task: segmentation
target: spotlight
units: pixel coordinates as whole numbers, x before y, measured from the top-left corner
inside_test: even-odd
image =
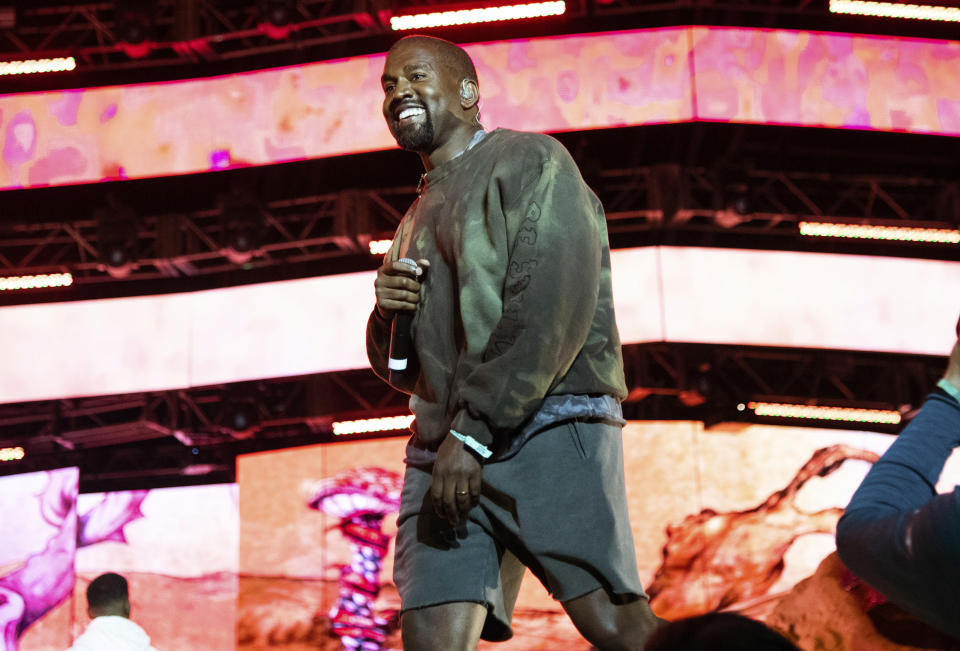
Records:
[[[98,257],[103,269],[113,277],[119,279],[127,277],[136,265],[135,251],[138,238],[138,227],[135,213],[130,207],[121,203],[111,196],[108,200],[108,207],[96,210],[94,215],[98,225],[98,242],[99,246]]]
[[[117,40],[124,51],[131,59],[137,59],[144,58],[150,52],[154,45],[151,39],[153,4],[147,0],[117,0],[115,7],[115,27]]]
[[[246,264],[257,254],[263,222],[263,211],[259,204],[244,193],[237,191],[219,196],[223,248],[221,252],[232,262],[239,265]]]
[[[43,73],[69,71],[75,70],[77,66],[76,61],[74,57],[59,57],[57,58],[50,58],[7,61],[0,62],[0,76]]]
[[[0,462],[16,461],[21,460],[26,456],[23,447],[18,446],[14,447],[8,447],[0,448]]]
[[[869,0],[830,0],[829,5],[830,12],[856,15],[950,22],[960,22],[960,7],[942,6],[937,5],[889,2],[877,2]]]
[[[466,8],[452,8],[445,10],[416,13],[415,9],[404,15],[390,17],[391,28],[395,31],[400,31],[448,26],[528,19],[562,15],[566,10],[565,0],[551,0],[551,1],[520,4]]]
[[[258,27],[260,31],[275,40],[283,40],[287,38],[292,30],[295,19],[296,5],[295,0],[261,0],[260,5],[261,22]]]
[[[934,228],[892,225],[819,222],[801,221],[798,226],[801,235],[816,237],[830,237],[854,239],[874,239],[878,240],[954,244],[960,243],[960,230],[956,229]]]
[[[238,438],[247,438],[260,426],[260,416],[257,404],[251,400],[243,400],[230,403],[224,408],[220,422],[221,426]]]
[[[67,272],[57,273],[17,276],[0,277],[0,292],[42,288],[63,287],[69,286],[73,284],[73,277],[71,273]]]
[[[342,421],[332,422],[332,433],[336,436],[399,430],[404,430],[408,428],[414,419],[413,415],[406,415],[404,416],[398,416]]]
[[[897,425],[901,422],[903,416],[897,410],[868,409],[781,403],[758,402],[752,401],[745,404],[738,405],[738,411],[751,410],[758,416],[788,419],[833,421]]]
[[[392,239],[382,239],[380,240],[371,240],[368,245],[370,254],[375,255],[382,255],[387,253],[392,245]]]

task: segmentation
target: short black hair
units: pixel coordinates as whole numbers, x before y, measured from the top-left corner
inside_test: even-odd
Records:
[[[643,651],[799,651],[797,647],[788,640],[762,623],[739,614],[727,612],[723,613],[712,613],[678,620],[664,625],[654,631]]]
[[[412,43],[425,45],[433,50],[438,56],[441,63],[456,76],[458,82],[466,78],[478,84],[476,68],[471,58],[464,49],[452,42],[436,37],[421,35],[410,35],[399,40],[391,47],[391,51],[400,45],[406,43]]]
[[[123,604],[129,600],[128,583],[124,577],[115,573],[105,573],[94,579],[87,587],[86,594],[89,608],[97,610],[108,609],[119,604]]]

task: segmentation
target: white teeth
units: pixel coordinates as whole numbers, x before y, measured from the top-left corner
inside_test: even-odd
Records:
[[[417,108],[413,107],[404,109],[400,112],[398,116],[398,120],[402,120],[408,118],[418,115],[424,114],[425,110],[422,108]]]

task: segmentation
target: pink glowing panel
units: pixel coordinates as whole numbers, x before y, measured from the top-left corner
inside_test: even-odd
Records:
[[[679,27],[484,43],[467,46],[479,69],[484,125],[539,131],[559,131],[706,120],[909,131],[960,136],[960,85],[955,83],[960,60],[960,42],[720,27]],[[0,96],[0,189],[69,184],[192,173],[385,149],[395,146],[380,116],[382,54],[199,80]]]
[[[242,380],[296,375],[366,366],[365,337],[366,320],[373,305],[373,273],[356,273],[209,291],[196,294],[190,317],[192,325],[191,357],[189,367],[190,384],[197,386]]]
[[[190,295],[171,295],[162,297],[142,297],[69,303],[16,306],[0,308],[0,327],[5,343],[0,381],[0,401],[8,402],[36,400],[65,396],[110,394],[154,390],[188,385],[188,348]]]
[[[676,341],[843,349],[947,355],[956,337],[953,329],[960,311],[956,288],[960,286],[960,263],[848,255],[696,248],[662,248],[663,305],[667,341]]]
[[[649,247],[636,249],[618,250],[611,251],[613,293],[615,298],[615,309],[621,341],[634,343],[666,340],[665,325],[663,318],[662,304],[661,247]]]
[[[72,184],[120,178],[141,178],[274,163],[390,148],[395,146],[382,118],[380,78],[384,56],[376,55],[200,80],[0,96],[1,188]],[[486,125],[550,131],[688,120],[692,117],[688,67],[689,41],[686,28],[604,35],[532,39],[474,45],[468,48],[478,63],[483,91],[483,114]]]
[[[18,344],[7,348],[0,380],[0,403],[179,388],[367,367],[363,330],[373,302],[373,271],[174,295],[0,308],[0,331]],[[960,263],[807,253],[661,247],[614,251],[612,255],[616,312],[624,344],[660,341],[823,348],[945,355],[951,347],[959,305],[952,300],[960,283]]]
[[[694,117],[690,81],[690,36],[688,27],[658,29],[495,42],[473,45],[466,48],[475,62],[480,80],[482,117],[485,126],[544,132],[549,132],[690,121]]]
[[[960,42],[828,33],[732,28],[694,27],[694,78],[698,119],[769,124],[784,124],[960,135],[960,86],[957,82],[957,71],[960,66]]]

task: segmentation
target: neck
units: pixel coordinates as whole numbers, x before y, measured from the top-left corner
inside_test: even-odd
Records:
[[[466,149],[474,135],[481,127],[475,124],[464,124],[458,129],[444,143],[429,153],[421,152],[420,155],[425,171],[429,171],[453,159],[459,155]]]

